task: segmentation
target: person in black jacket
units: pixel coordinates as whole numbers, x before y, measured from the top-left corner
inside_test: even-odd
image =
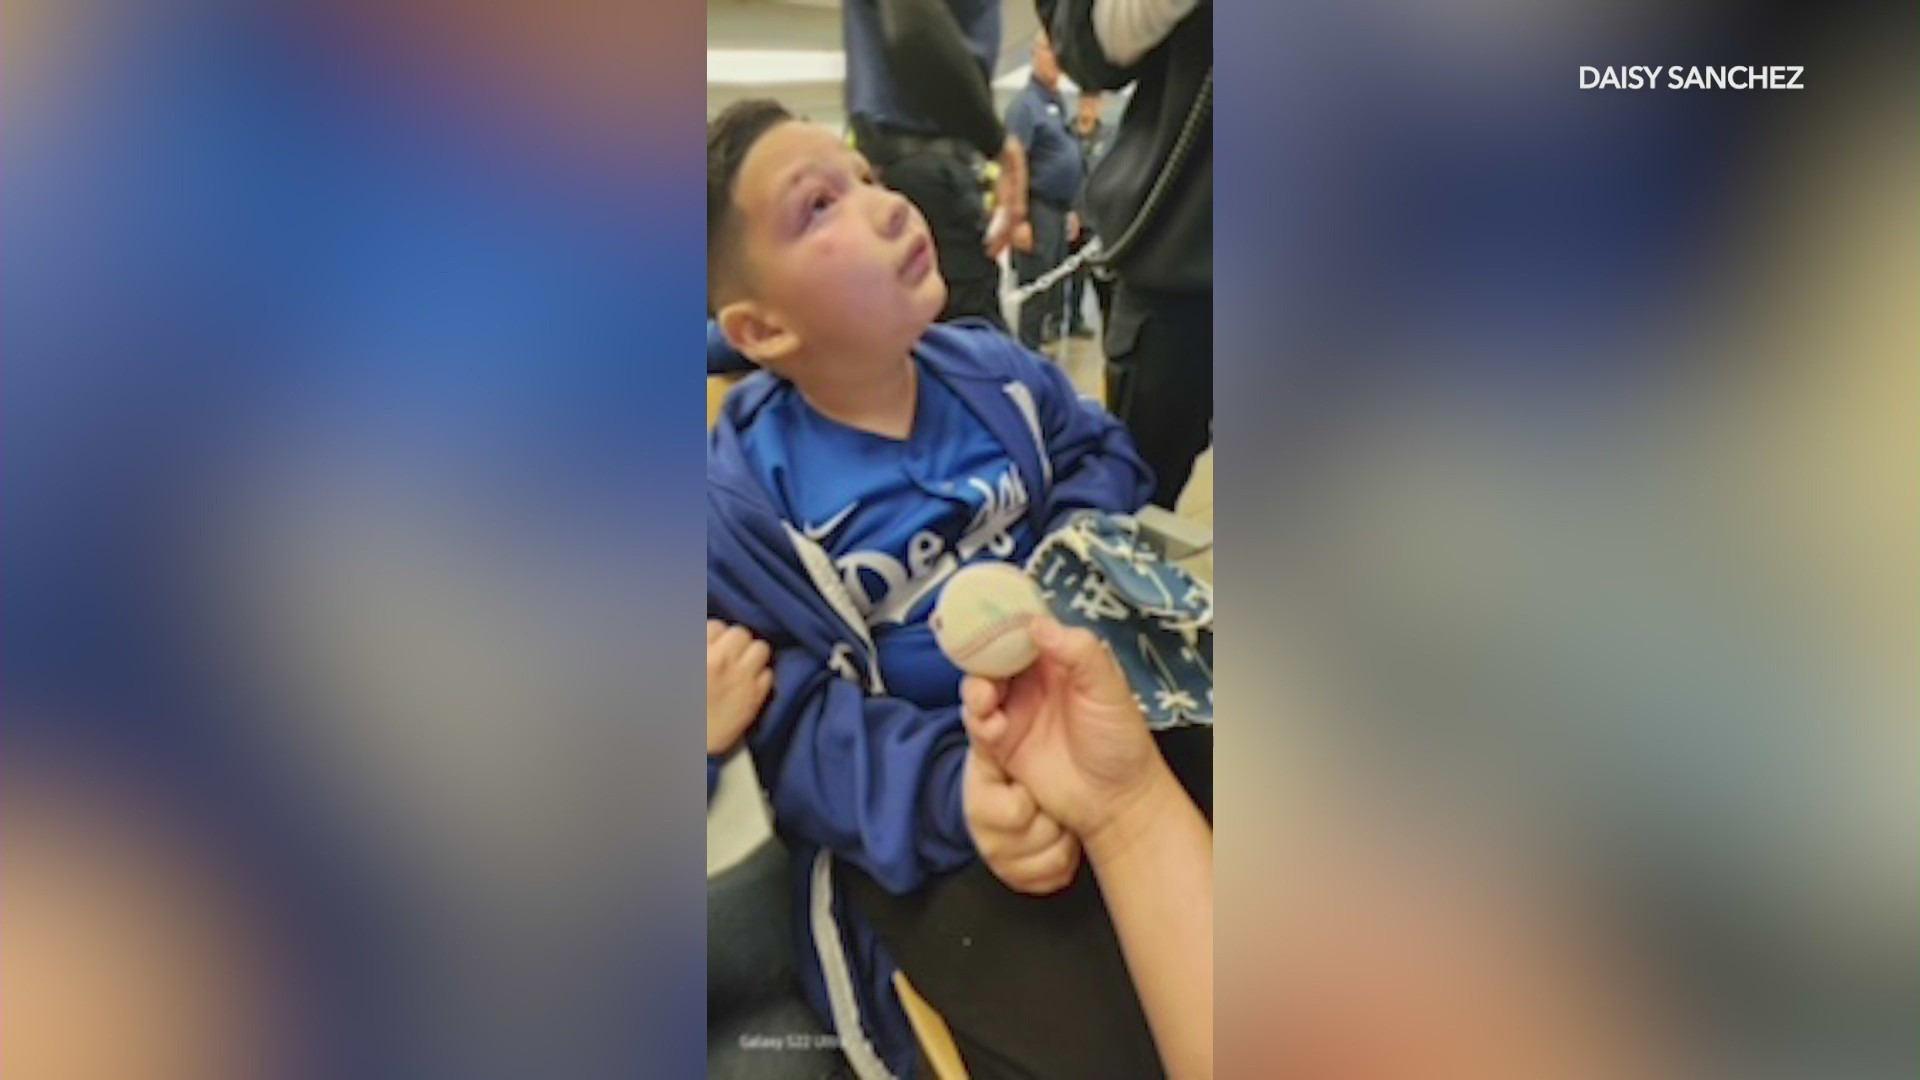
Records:
[[[1126,425],[1158,480],[1153,502],[1171,509],[1212,435],[1212,178],[1211,113],[1212,20],[1210,0],[1038,0],[1038,11],[1063,68],[1085,90],[1113,90],[1133,83],[1134,91],[1110,150],[1088,181],[1085,200],[1090,223],[1111,255],[1117,286],[1104,343],[1108,359],[1108,406]]]
[[[971,315],[1007,329],[999,298],[1000,269],[996,260],[1026,217],[1028,180],[1024,146],[1005,131],[995,111],[989,78],[1000,47],[1001,0],[844,0],[842,7],[847,72],[845,86],[847,112],[857,148],[873,165],[883,183],[914,202],[932,231],[940,272],[949,289],[940,322]],[[976,174],[983,159],[998,163],[994,188],[996,217],[990,229]]]

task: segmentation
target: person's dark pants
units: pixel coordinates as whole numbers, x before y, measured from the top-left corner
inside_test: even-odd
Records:
[[[707,890],[707,1076],[715,1080],[841,1080],[853,1075],[822,1022],[801,995],[794,967],[787,850],[777,841],[768,841],[741,862],[709,880]]]
[[[1088,276],[1096,298],[1096,307],[1100,315],[1102,329],[1111,323],[1113,298],[1115,290],[1115,280],[1107,273],[1090,271]]]
[[[1157,1080],[1165,1075],[1094,875],[1084,863],[1070,886],[1050,896],[1032,897],[1010,890],[977,862],[908,896],[893,896],[855,868],[840,864],[849,898],[866,917],[916,990],[944,1018],[972,1080]],[[1211,821],[1212,728],[1197,726],[1157,734],[1162,754],[1207,818]]]
[[[1153,503],[1171,510],[1191,475],[1194,462],[1210,442],[1213,411],[1212,293],[1156,293],[1132,288],[1122,279],[1116,292],[1104,342],[1107,358],[1107,402],[1109,411],[1127,427],[1140,454],[1157,478]]]
[[[938,318],[942,322],[966,316],[982,317],[1003,330],[1007,328],[999,300],[1000,267],[984,251],[986,220],[982,198],[969,165],[953,156],[924,150],[903,156],[879,167],[880,182],[902,194],[920,210],[932,233],[939,268],[948,288],[948,299]]]
[[[1060,265],[1066,254],[1066,211],[1036,198],[1029,198],[1029,215],[1034,243],[1030,252],[1013,251],[1011,259],[1018,283],[1023,286]],[[1058,332],[1066,301],[1066,284],[1063,280],[1019,306],[1018,338],[1028,348],[1038,349],[1047,338]]]
[[[1071,274],[1066,283],[1067,294],[1065,304],[1067,315],[1066,332],[1072,335],[1082,335],[1091,333],[1085,311],[1086,298],[1090,291],[1090,274],[1084,267]]]
[[[1099,314],[1102,329],[1110,325],[1112,320],[1112,303],[1115,290],[1115,281],[1110,271],[1097,271],[1089,266],[1078,276],[1080,280],[1090,286],[1095,298],[1096,308]],[[1084,318],[1079,313],[1076,306],[1076,318]]]

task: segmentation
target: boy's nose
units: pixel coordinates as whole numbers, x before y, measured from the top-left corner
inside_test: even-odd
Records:
[[[894,190],[882,189],[877,218],[884,237],[893,238],[902,234],[908,223],[911,212],[911,206],[907,199]]]

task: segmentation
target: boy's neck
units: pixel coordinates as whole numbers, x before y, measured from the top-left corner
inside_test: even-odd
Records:
[[[843,357],[812,370],[805,379],[794,383],[810,406],[823,415],[843,425],[897,440],[905,440],[911,433],[915,417],[917,390],[917,367],[909,353],[868,363],[847,363]]]

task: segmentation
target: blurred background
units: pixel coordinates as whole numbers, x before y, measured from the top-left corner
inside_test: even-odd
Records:
[[[698,1076],[702,833],[693,774],[701,434],[693,413],[696,282],[695,94],[730,9],[687,4],[14,0],[0,7],[0,742],[0,1075],[40,1078]],[[1221,1076],[1880,1078],[1915,1074],[1920,841],[1915,787],[1920,521],[1917,11],[1902,5],[1360,3],[1235,5],[1218,37],[1217,322],[1222,578],[1218,886]],[[1805,64],[1803,93],[1580,93],[1579,64]],[[796,30],[728,47],[830,50],[832,12],[759,4]],[[812,67],[779,92],[824,120],[835,98]],[[1002,77],[1022,63],[1010,5]]]
[[[734,101],[752,97],[772,97],[815,122],[839,129],[847,124],[843,90],[845,63],[840,0],[715,0],[705,5],[707,30],[706,107],[710,117]],[[1040,28],[1034,4],[1025,0],[1001,0],[1002,43],[992,79],[997,113],[1003,115],[1008,104],[1029,79],[1032,35]],[[1065,82],[1069,96],[1074,91],[1069,77]]]
[[[1218,1043],[1222,1074],[1461,1077],[1901,1077],[1915,1072],[1917,857],[1915,552],[1920,546],[1916,11],[1890,6],[1359,3],[1330,8],[1241,7],[1219,43],[1218,433],[1229,462],[1217,474],[1222,712],[1220,761]],[[1806,91],[1765,93],[1580,92],[1580,64],[1802,64]]]
[[[0,686],[4,686],[2,1075],[41,1078],[695,1076],[701,1006],[700,788],[696,779],[697,649],[700,466],[697,194],[701,25],[695,8],[600,4],[58,1],[5,4],[0,352]]]

